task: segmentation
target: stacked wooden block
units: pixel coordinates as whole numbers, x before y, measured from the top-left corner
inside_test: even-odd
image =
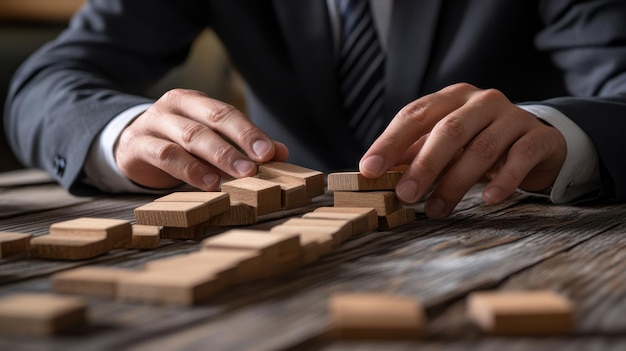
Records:
[[[258,165],[258,176],[232,180],[222,183],[220,192],[178,192],[159,198],[152,202],[134,209],[137,224],[158,226],[162,227],[161,237],[167,239],[190,239],[199,240],[207,228],[217,226],[242,226],[256,223],[259,216],[285,209],[296,208],[310,203],[312,199],[324,193],[324,176],[321,172],[282,162],[272,162]]]
[[[362,207],[373,208],[376,210],[378,218],[378,229],[382,230],[386,230],[410,223],[415,220],[415,213],[414,209],[403,206],[397,198],[394,191],[398,181],[403,173],[399,171],[390,171],[378,178],[367,178],[358,172],[340,172],[328,174],[328,191],[334,191],[334,207]]]

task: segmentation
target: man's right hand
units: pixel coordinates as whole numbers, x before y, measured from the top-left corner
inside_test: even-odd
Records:
[[[121,134],[114,151],[117,164],[122,173],[132,181],[142,186],[157,189],[171,188],[186,183],[206,191],[216,190],[219,186],[221,177],[227,175],[238,178],[255,175],[257,171],[256,162],[285,161],[288,155],[288,150],[285,145],[270,138],[252,123],[246,116],[231,105],[210,98],[199,91],[176,89],[166,93],[150,108],[132,122]]]

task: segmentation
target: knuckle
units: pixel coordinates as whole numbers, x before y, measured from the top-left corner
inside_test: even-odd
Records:
[[[227,144],[225,144],[217,147],[214,151],[214,162],[218,165],[222,165],[231,164],[230,160],[233,159],[234,149],[233,147]]]
[[[192,143],[205,131],[205,127],[203,125],[199,124],[190,124],[185,126],[184,126],[181,131],[181,138],[184,145],[188,145]]]
[[[420,157],[422,158],[417,158],[414,162],[415,167],[419,169],[419,171],[415,173],[418,174],[425,174],[431,177],[435,177],[438,175],[439,171],[435,163],[432,159],[424,157]]]
[[[232,115],[232,113],[236,111],[235,107],[229,104],[221,103],[216,106],[208,110],[207,117],[206,117],[209,122],[217,124],[221,124],[226,119]]]
[[[161,164],[168,164],[172,162],[176,158],[176,154],[179,150],[180,147],[176,144],[172,143],[165,143],[158,146],[153,149],[153,157]]]
[[[452,93],[456,93],[473,91],[478,89],[473,85],[465,82],[461,82],[450,85],[445,89],[448,90]]]
[[[409,104],[402,108],[401,112],[396,117],[411,123],[411,122],[415,122],[423,120],[426,116],[428,104],[420,102],[414,102]]]
[[[466,133],[465,129],[459,118],[453,117],[449,117],[442,120],[435,126],[435,130],[445,136],[453,140],[458,141],[463,139]]]
[[[487,134],[475,139],[467,150],[467,152],[471,152],[475,157],[484,162],[490,162],[494,160],[498,157],[498,143],[496,138],[489,134]]]
[[[520,139],[515,145],[515,152],[522,157],[529,160],[537,160],[541,152],[542,146],[536,141],[532,140],[528,139]]]
[[[484,104],[490,102],[497,102],[508,101],[505,95],[500,90],[494,89],[485,89],[487,90],[482,90],[476,94],[475,94],[473,98],[476,103],[480,104]]]

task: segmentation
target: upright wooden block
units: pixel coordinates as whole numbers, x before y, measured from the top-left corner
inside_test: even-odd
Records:
[[[363,211],[340,211],[344,208],[338,207],[321,207],[307,213],[302,216],[303,218],[326,219],[337,219],[350,220],[352,223],[352,236],[372,231],[378,228],[378,219],[376,210],[372,208],[355,208]]]
[[[258,178],[269,179],[284,176],[292,177],[298,180],[304,184],[307,190],[307,198],[312,199],[325,193],[325,183],[324,174],[321,172],[292,164],[281,162],[268,162],[270,163],[258,164]]]
[[[224,212],[228,210],[230,206],[230,197],[228,193],[224,192],[175,192],[168,195],[155,199],[154,202],[198,202],[205,203],[207,206],[208,215],[211,217]]]
[[[414,298],[387,294],[365,293],[344,293],[331,296],[329,305],[331,325],[331,335],[340,338],[379,339],[415,338],[420,336],[423,332],[425,320],[423,309],[420,302]]]
[[[363,191],[386,190],[395,190],[398,181],[402,175],[402,172],[396,171],[390,171],[377,178],[367,178],[359,172],[338,172],[328,174],[327,181],[327,186],[329,191]]]
[[[105,237],[110,249],[120,249],[126,247],[132,240],[132,230],[130,221],[117,219],[84,217],[55,223],[50,226],[50,230],[49,234],[55,236],[65,236],[74,237],[78,236]]]
[[[390,214],[383,216],[378,217],[378,230],[387,230],[411,223],[416,220],[415,209],[406,207],[408,208],[402,208]]]
[[[291,209],[303,206],[311,202],[311,199],[307,195],[306,186],[299,180],[295,178],[287,176],[279,176],[268,180],[279,185],[281,189],[281,207],[284,209]]]
[[[126,248],[130,249],[134,249],[145,250],[155,249],[159,247],[160,243],[161,228],[158,226],[132,224],[132,239],[130,244],[128,244]]]
[[[256,208],[258,216],[278,211],[281,209],[281,190],[280,185],[266,180],[253,177],[246,177],[237,179],[222,183],[221,187],[222,191],[228,192],[232,201],[245,203]]]
[[[514,335],[543,335],[571,333],[574,329],[572,305],[568,299],[551,291],[534,291],[530,292],[516,291],[497,291],[495,292],[476,292],[469,295],[467,303],[467,311],[470,319],[479,325],[484,330],[495,334]]]
[[[0,258],[4,258],[16,255],[23,254],[27,254],[30,250],[30,242],[32,235],[30,234],[10,232],[0,232]]]
[[[61,296],[50,294],[17,294],[0,299],[0,333],[7,335],[20,336],[47,336],[70,330],[77,327],[87,324],[87,305],[82,299],[75,297]]]
[[[214,275],[200,271],[194,270],[184,271],[186,270],[157,270],[145,271],[131,278],[123,279],[118,282],[118,297],[123,300],[138,301],[159,304],[169,304],[187,306],[198,304],[207,301],[223,290],[223,283]]]
[[[210,225],[221,226],[231,226],[248,225],[256,223],[258,217],[256,208],[247,204],[240,202],[231,202],[229,210],[225,212],[212,217],[209,221]]]
[[[131,278],[138,274],[140,271],[134,270],[104,267],[86,266],[54,274],[52,277],[52,290],[58,293],[65,293],[107,298],[115,298],[116,296],[118,282],[122,279]]]
[[[334,207],[367,207],[376,209],[378,216],[385,216],[394,212],[402,208],[402,205],[393,191],[379,191],[357,192],[334,191]]]
[[[206,221],[210,219],[210,212],[206,203],[202,202],[151,202],[135,209],[134,213],[137,224],[187,228]]]
[[[109,251],[109,245],[104,237],[87,237],[43,235],[31,239],[30,243],[32,256],[40,258],[66,260],[81,260],[96,257],[104,254]]]

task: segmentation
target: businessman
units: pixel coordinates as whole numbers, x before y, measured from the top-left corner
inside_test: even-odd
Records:
[[[396,191],[403,203],[414,203],[426,197],[426,213],[434,219],[447,216],[470,187],[481,180],[488,180],[482,197],[489,205],[503,201],[518,189],[549,196],[553,203],[567,203],[589,198],[605,201],[626,200],[626,164],[622,159],[626,143],[626,3],[618,0],[508,0],[354,0],[224,0],[152,0],[149,5],[139,0],[89,0],[63,34],[33,55],[17,72],[12,83],[5,112],[5,127],[13,149],[24,164],[46,169],[74,194],[93,194],[96,190],[113,192],[166,191],[185,182],[204,190],[215,190],[223,176],[243,177],[256,174],[255,163],[279,159],[329,172],[357,168],[367,176],[377,176],[396,165],[407,167]],[[247,107],[245,112],[196,91],[176,89],[151,102],[141,94],[169,70],[183,62],[195,37],[206,27],[214,29],[246,83]]]

